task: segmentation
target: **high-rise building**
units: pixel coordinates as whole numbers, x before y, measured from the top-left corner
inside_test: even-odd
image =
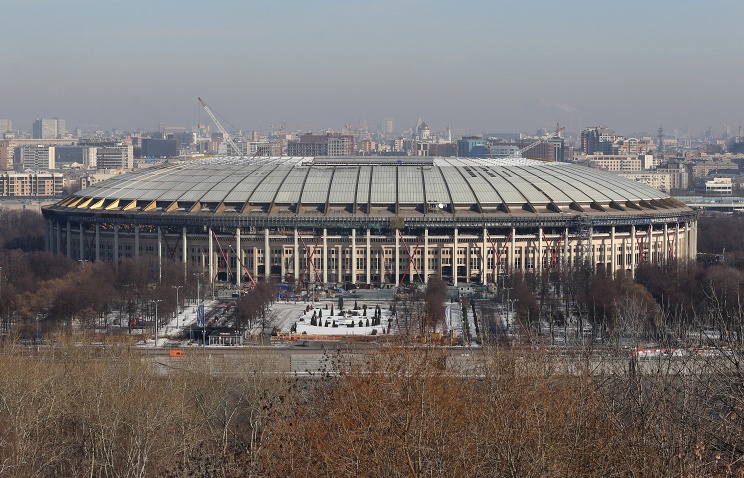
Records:
[[[8,119],[0,119],[0,134],[1,134],[12,131],[12,121]]]
[[[18,148],[19,152],[19,165],[22,170],[27,171],[27,170],[43,172],[51,170],[55,168],[55,147],[47,145],[23,145]]]
[[[102,146],[97,148],[96,159],[96,169],[132,169],[134,165],[133,162],[133,145],[118,144],[111,146]]]
[[[482,137],[476,136],[464,136],[463,138],[457,141],[457,157],[472,157],[474,149],[480,147],[486,147],[486,141]],[[479,156],[481,154],[476,154]]]
[[[394,119],[392,118],[384,118],[382,125],[382,133],[387,135],[392,134],[393,134],[394,130]]]
[[[143,138],[142,141],[141,153],[142,157],[164,158],[169,157],[177,157],[179,154],[179,148],[177,140],[173,139],[157,139]]]
[[[60,138],[66,135],[66,122],[57,118],[47,119],[42,118],[35,121],[32,128],[32,135],[34,139],[51,139]]]
[[[97,147],[89,146],[69,145],[71,146],[57,146],[55,149],[55,168],[59,169],[65,166],[69,166],[75,163],[88,167],[91,166],[95,166],[96,162]]]
[[[615,132],[606,127],[600,126],[585,129],[581,134],[581,138],[582,150],[584,154],[593,154],[597,153],[612,154],[612,149],[614,141],[617,139]]]

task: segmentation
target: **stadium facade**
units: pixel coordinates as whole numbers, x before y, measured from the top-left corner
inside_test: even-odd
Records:
[[[208,273],[212,281],[225,281],[239,285],[272,277],[277,281],[325,285],[350,284],[375,287],[425,281],[437,274],[452,284],[496,282],[499,274],[517,270],[542,270],[586,262],[597,269],[633,271],[639,263],[693,259],[696,255],[696,213],[664,193],[604,171],[562,163],[550,163],[521,159],[330,157],[285,157],[254,159],[220,158],[177,162],[121,175],[87,188],[43,209],[47,250],[79,260],[108,260],[116,264],[124,257],[153,256],[161,264],[169,259]]]

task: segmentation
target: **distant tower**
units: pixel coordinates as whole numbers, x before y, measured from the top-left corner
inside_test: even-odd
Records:
[[[452,143],[452,137],[451,128],[449,125],[447,128],[447,141],[448,143]]]
[[[384,119],[383,124],[383,133],[386,134],[393,134],[394,132],[394,119],[390,117],[388,117]]]
[[[659,143],[658,147],[658,151],[659,153],[663,153],[664,149],[663,140],[664,137],[663,128],[660,126],[658,130],[658,143]]]

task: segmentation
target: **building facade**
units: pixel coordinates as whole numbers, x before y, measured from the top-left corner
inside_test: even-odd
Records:
[[[34,139],[55,139],[64,137],[67,133],[65,120],[63,120],[56,118],[50,119],[38,119],[33,123],[32,130],[32,135]]]
[[[55,169],[55,147],[47,145],[23,145],[18,148],[19,160],[19,169],[24,170],[28,170],[40,172],[44,172]]]
[[[5,197],[58,197],[62,195],[63,191],[63,174],[59,173],[17,173],[8,172],[4,173],[0,173],[0,196]]]
[[[161,264],[168,259],[208,274],[211,282],[228,282],[238,285],[269,278],[306,286],[352,284],[361,287],[381,287],[410,283],[426,283],[433,274],[452,284],[497,282],[497,275],[514,271],[539,271],[588,263],[595,269],[634,271],[639,263],[694,259],[696,255],[696,217],[694,211],[663,193],[601,171],[567,164],[522,160],[470,160],[450,158],[289,158],[242,161],[214,159],[176,163],[125,174],[83,190],[42,211],[47,222],[47,250],[81,260],[108,260],[116,263],[124,257],[151,256]]]

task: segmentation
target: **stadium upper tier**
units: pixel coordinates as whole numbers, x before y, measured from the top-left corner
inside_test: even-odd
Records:
[[[659,191],[608,172],[564,163],[550,163],[516,158],[490,159],[423,157],[357,157],[353,158],[284,157],[255,159],[215,158],[170,163],[118,176],[75,193],[49,209],[61,212],[143,215],[236,217],[261,219],[301,217],[318,219],[392,217],[443,219],[486,217],[497,218],[575,216],[579,214],[621,217],[628,216],[689,213],[689,209],[682,203]]]

